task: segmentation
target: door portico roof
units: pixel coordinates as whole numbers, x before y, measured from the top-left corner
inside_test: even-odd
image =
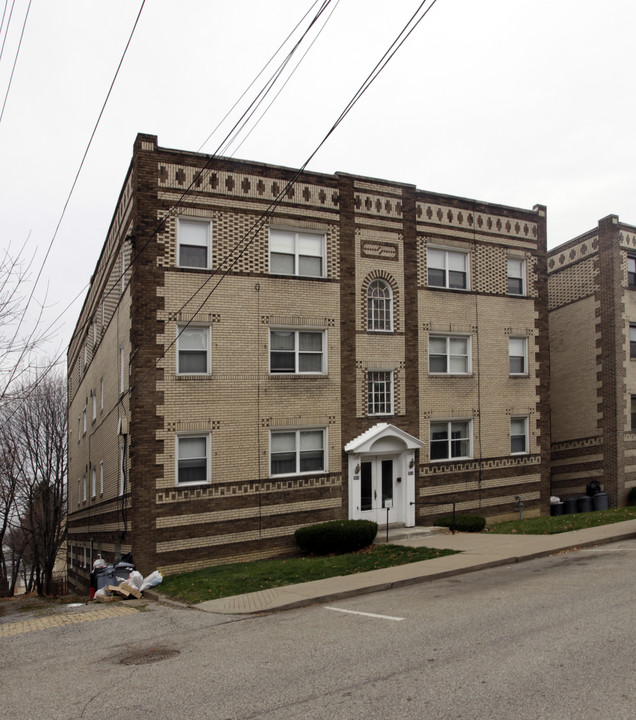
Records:
[[[400,452],[404,450],[415,450],[423,447],[425,443],[414,436],[388,423],[378,423],[345,445],[345,452],[360,454],[365,453],[392,452]]]

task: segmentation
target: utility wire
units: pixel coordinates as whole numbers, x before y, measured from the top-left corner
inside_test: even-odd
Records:
[[[147,239],[140,248],[136,248],[126,271],[115,278],[110,289],[106,292],[105,299],[118,287],[123,275],[127,273],[147,246],[165,226],[168,219],[176,213],[190,193],[193,187],[201,183],[215,167],[218,160],[218,156],[223,154],[224,149],[236,134],[239,126],[252,116],[260,103],[271,91],[277,78],[279,78],[284,68],[332,0],[323,0],[322,5],[303,34],[269,78],[253,100],[221,141],[214,154],[210,155],[202,168],[196,172],[190,184],[182,191],[180,196],[158,223]],[[88,317],[85,322],[78,327],[69,341],[69,345],[81,334],[87,330],[91,321]],[[174,189],[174,184],[163,190]]]
[[[9,93],[11,86],[14,73],[17,63],[23,38],[28,18],[32,0],[29,0],[29,2],[25,16],[13,64],[2,107],[0,114],[0,122],[1,124],[4,113]]]
[[[142,0],[142,2],[134,24],[112,80],[108,91],[84,152],[83,156],[59,218],[54,232],[45,254],[34,282],[28,299],[21,318],[16,328],[14,339],[18,334],[34,296],[35,291],[42,275],[44,268],[58,234],[59,230],[86,159],[115,83],[134,34],[144,7],[146,0]],[[17,370],[18,364],[22,361],[23,357],[22,355],[14,369],[14,375]]]
[[[219,272],[221,265],[227,260],[244,244],[243,247],[220,275],[215,284],[200,304],[193,315],[200,311],[216,289],[256,238],[259,231],[270,218],[289,190],[327,140],[390,61],[408,38],[428,13],[437,0],[433,0],[430,6],[415,20],[428,0],[424,0],[418,8],[351,99],[336,121],[300,168],[294,172],[293,176],[285,185],[268,207],[254,223],[223,261],[181,307],[178,313],[187,306]],[[135,384],[130,386],[124,393],[129,394],[143,381],[165,356],[170,349],[175,345],[180,334],[191,324],[191,320],[182,326],[180,331],[172,342],[161,352],[152,365]],[[164,328],[168,321],[163,321]]]
[[[143,246],[137,251],[131,260],[127,269],[122,272],[119,277],[115,278],[110,289],[106,293],[105,298],[108,297],[113,290],[118,287],[122,277],[129,271],[133,263],[139,256],[141,252],[163,227],[166,221],[176,210],[183,202],[185,198],[212,162],[216,157],[211,155],[206,164],[196,175],[192,182],[185,190],[177,202],[169,211],[165,218],[160,221],[157,226]],[[332,0],[324,0],[316,15],[299,40],[265,86],[266,91],[261,90],[257,96],[257,99],[262,96],[265,98],[270,91],[273,84],[272,79],[279,77],[282,70],[307,35],[328,6]],[[118,73],[140,17],[145,1],[143,1],[129,39],[110,87],[109,92],[95,127],[91,136],[91,142],[93,138],[102,114]],[[47,253],[47,257],[58,230],[67,207],[72,193],[80,173],[82,166],[80,165],[75,181],[67,199],[62,215],[57,225],[55,233],[50,245]],[[315,6],[319,0],[316,0],[301,20],[289,34],[284,42],[272,57],[273,59]],[[69,342],[69,346],[79,334],[85,332],[91,322],[88,318],[73,334]],[[237,126],[255,105],[256,99],[255,99],[230,131],[221,145],[225,143]],[[90,284],[83,288],[61,313],[64,314],[75,302],[78,298]],[[61,351],[55,358],[49,367],[49,369],[59,364],[65,351]],[[35,390],[39,384],[46,376],[48,369],[36,380],[31,391]],[[250,88],[258,77],[260,77],[267,66],[271,63],[271,59],[250,85]],[[90,145],[90,141],[81,163],[83,164]],[[11,419],[12,413],[3,425]],[[207,138],[209,139],[216,130]],[[41,267],[38,279],[42,271]],[[242,97],[247,93],[243,93]]]
[[[2,45],[0,48],[0,60],[1,62],[4,51],[5,44],[7,39],[12,16],[15,3],[15,0],[12,1],[12,2],[8,20],[7,21],[7,25],[5,30],[5,34],[3,40]],[[4,24],[4,18],[6,13],[6,9],[8,0],[7,0],[3,11],[2,22],[0,25],[0,33],[2,27]]]

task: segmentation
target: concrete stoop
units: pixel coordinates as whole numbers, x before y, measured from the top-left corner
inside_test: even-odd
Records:
[[[380,527],[374,541],[377,544],[381,544],[392,543],[397,541],[406,540],[416,537],[422,537],[443,534],[449,534],[450,530],[444,527],[430,526],[417,526],[413,527],[395,526],[389,526],[388,533],[388,541],[387,538],[387,531],[386,527]]]

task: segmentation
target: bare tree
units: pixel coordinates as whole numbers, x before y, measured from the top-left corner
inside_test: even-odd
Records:
[[[24,392],[28,385],[24,380],[34,372],[37,366],[36,352],[51,338],[52,328],[43,329],[42,325],[44,304],[34,302],[34,287],[28,292],[29,272],[34,258],[25,259],[24,246],[15,254],[11,254],[11,248],[1,251],[0,256],[0,407],[2,407],[20,391]]]
[[[38,594],[47,595],[53,592],[53,576],[56,559],[65,538],[67,451],[66,391],[64,378],[58,373],[50,373],[29,383],[28,389],[20,393],[21,401],[12,403],[11,420],[2,426],[2,442],[11,449],[10,481],[14,490],[15,500],[7,526],[16,525],[20,530],[13,533],[13,558],[18,550],[21,557],[28,558]]]

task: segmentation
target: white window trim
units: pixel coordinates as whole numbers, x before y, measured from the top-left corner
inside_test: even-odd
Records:
[[[100,496],[103,495],[104,491],[104,464],[102,459],[100,462]]]
[[[175,487],[187,487],[209,485],[211,481],[211,452],[212,448],[211,437],[211,433],[207,432],[189,432],[185,433],[176,433],[175,438]],[[179,442],[181,438],[204,438],[206,442],[206,478],[204,481],[184,482],[179,482]]]
[[[200,270],[209,270],[212,266],[212,221],[208,218],[203,218],[187,215],[177,217],[177,266],[181,268]],[[207,243],[206,248],[206,266],[192,265],[185,265],[180,263],[180,253],[181,243],[180,238],[181,234],[180,229],[180,223],[185,222],[199,223],[206,226],[206,239]]]
[[[93,499],[96,498],[96,468],[93,466],[91,470],[91,496]]]
[[[465,418],[460,417],[456,418],[446,419],[441,418],[437,419],[431,419],[429,425],[429,463],[442,463],[457,462],[474,458],[474,450],[473,445],[474,441],[473,424],[472,418]],[[449,445],[450,450],[450,444],[453,440],[451,436],[451,427],[453,423],[468,423],[468,446],[469,454],[465,456],[452,456],[449,451],[448,457],[432,459],[431,455],[432,441],[432,426],[436,424],[441,424],[446,423],[448,431],[449,437],[446,441]]]
[[[319,376],[326,375],[328,371],[327,346],[327,332],[325,328],[305,327],[286,327],[270,326],[268,339],[269,345],[268,354],[269,374],[273,376]],[[293,332],[295,336],[294,343],[294,349],[295,367],[294,372],[272,371],[271,362],[272,352],[276,352],[271,345],[272,332]],[[322,335],[321,367],[321,371],[299,371],[299,356],[301,353],[299,346],[299,333],[313,333]]]
[[[104,408],[104,377],[100,378],[100,413],[102,413]]]
[[[329,465],[328,452],[328,436],[327,427],[323,426],[306,426],[301,427],[293,427],[270,429],[269,440],[269,476],[278,478],[282,477],[309,476],[327,473]],[[296,458],[296,472],[272,474],[272,435],[279,433],[291,433],[292,431],[296,434],[295,448]],[[300,472],[300,445],[299,441],[300,433],[305,432],[315,432],[321,430],[323,437],[323,468],[320,470],[304,471]]]
[[[471,275],[470,271],[471,265],[471,257],[469,249],[456,248],[444,246],[430,245],[427,247],[426,286],[432,289],[450,290],[462,292],[467,292],[471,290]],[[428,280],[429,264],[428,253],[429,249],[445,253],[445,265],[444,269],[445,275],[445,285],[431,285]],[[464,255],[465,259],[466,288],[458,288],[450,287],[449,279],[448,254]]]
[[[525,257],[511,255],[507,257],[506,264],[506,283],[508,286],[508,278],[513,277],[516,279],[516,276],[510,276],[508,266],[508,261],[512,261],[521,263],[521,278],[522,287],[520,293],[511,293],[507,286],[506,288],[507,294],[512,297],[523,297],[527,296],[527,263]]]
[[[211,374],[211,337],[212,333],[210,325],[191,323],[189,324],[177,325],[176,330],[177,335],[176,342],[176,365],[177,375],[184,376],[205,376]],[[206,330],[206,370],[203,372],[184,372],[180,370],[180,342],[184,329],[202,329]]]
[[[468,333],[459,333],[429,332],[428,355],[428,369],[429,375],[442,376],[468,376],[472,375],[472,335]],[[450,360],[451,356],[450,349],[450,338],[461,338],[467,340],[467,370],[463,372],[450,371]],[[431,339],[440,339],[442,338],[446,340],[446,349],[447,371],[435,371],[431,370],[431,355],[439,355],[439,353],[431,353],[430,344]]]
[[[529,420],[528,416],[520,415],[515,415],[510,417],[510,455],[527,455],[529,452]],[[525,449],[522,451],[512,451],[512,440],[513,436],[512,429],[512,423],[516,420],[520,420],[524,421],[524,437]],[[519,437],[519,435],[515,435],[515,437]]]
[[[394,415],[395,407],[395,374],[394,370],[382,370],[378,369],[370,370],[367,369],[366,374],[367,378],[366,387],[366,402],[367,416],[372,417],[386,417]],[[370,376],[374,373],[381,373],[390,375],[389,376],[390,408],[389,412],[372,412],[371,404],[369,401],[369,384],[371,381]]]
[[[92,421],[96,421],[97,417],[97,397],[96,390],[92,390],[91,392],[92,412]]]
[[[123,343],[120,347],[120,393],[124,394],[126,385],[125,380],[125,347]]]
[[[528,352],[528,338],[521,336],[510,336],[508,346],[509,344],[508,363],[509,375],[512,377],[526,377],[529,375]],[[511,353],[510,340],[519,340],[523,341],[523,351],[524,369],[521,373],[510,372],[510,357],[521,357],[518,355],[512,355]]]
[[[82,501],[84,504],[87,500],[87,479],[85,475],[84,475],[82,479]]]
[[[382,333],[391,333],[394,329],[394,299],[393,290],[389,282],[382,278],[373,278],[367,287],[366,300],[367,319],[366,317],[367,332]],[[369,294],[373,285],[382,284],[388,291],[388,298],[382,300],[389,305],[388,320],[388,327],[384,328],[379,328],[374,326],[375,320],[375,315],[372,311],[370,314],[370,305],[374,302],[375,298],[371,297]]]
[[[289,277],[322,278],[326,277],[327,269],[326,246],[326,233],[319,230],[273,226],[268,230],[277,232],[286,233],[294,236],[294,273],[283,273],[271,270],[271,249],[270,234],[268,234],[268,266],[270,274],[281,275],[285,275]],[[300,254],[298,248],[298,238],[299,234],[315,235],[321,239],[321,249],[322,271],[320,275],[304,275],[299,272],[299,260]]]
[[[119,450],[118,475],[118,495],[121,497],[124,493],[125,475],[124,468],[125,458],[124,445],[120,442],[119,446]]]

